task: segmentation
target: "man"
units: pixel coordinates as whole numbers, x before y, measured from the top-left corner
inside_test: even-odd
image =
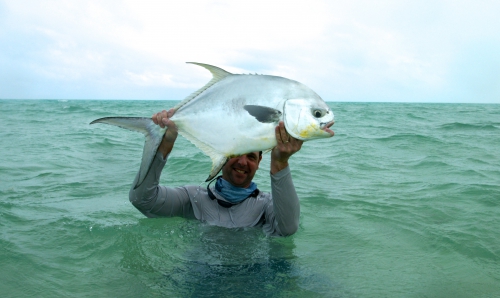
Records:
[[[172,109],[154,114],[152,118],[155,124],[167,129],[148,173],[141,184],[137,186],[138,176],[134,182],[129,194],[130,200],[135,207],[148,217],[172,216],[178,216],[197,219],[211,224],[230,228],[243,227],[261,226],[267,235],[286,236],[294,234],[298,228],[300,209],[299,200],[294,187],[288,163],[288,159],[301,148],[303,142],[290,136],[287,132],[282,121],[275,129],[277,143],[276,147],[272,149],[270,170],[271,178],[271,193],[260,192],[252,181],[262,158],[262,152],[252,152],[229,160],[222,169],[222,176],[217,179],[214,186],[203,188],[195,185],[172,188],[158,185],[162,170],[174,145],[178,132],[175,123],[170,119],[174,113]]]

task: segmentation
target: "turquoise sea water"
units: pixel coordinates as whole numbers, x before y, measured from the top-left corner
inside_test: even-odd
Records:
[[[88,125],[91,120],[107,116],[149,116],[154,112],[173,106],[175,102],[145,101],[36,101],[0,100],[0,296],[7,297],[499,297],[500,290],[500,105],[452,104],[330,103],[336,117],[334,139],[309,142],[291,160],[292,173],[301,202],[301,221],[299,231],[289,238],[267,238],[259,228],[224,229],[181,218],[147,219],[128,202],[128,190],[139,166],[143,142],[142,135],[106,125]],[[201,184],[210,170],[210,160],[185,139],[179,138],[162,177],[162,185]],[[267,154],[255,179],[261,190],[269,190],[269,158]]]

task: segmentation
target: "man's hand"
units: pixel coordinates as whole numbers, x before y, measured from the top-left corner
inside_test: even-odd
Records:
[[[303,143],[303,141],[294,138],[287,133],[283,121],[280,121],[278,126],[275,129],[275,133],[277,144],[273,149],[271,153],[271,174],[275,174],[288,166],[288,159],[295,153],[300,150]]]
[[[164,110],[155,114],[153,114],[152,118],[153,122],[163,128],[168,127],[161,142],[157,151],[162,153],[164,159],[171,151],[178,134],[178,130],[176,125],[175,125],[174,121],[170,120],[170,119],[175,113],[174,109],[170,109],[169,111]]]

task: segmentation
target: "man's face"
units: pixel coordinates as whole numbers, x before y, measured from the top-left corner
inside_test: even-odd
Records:
[[[233,185],[239,187],[247,188],[250,184],[259,166],[262,156],[257,152],[253,152],[238,157],[232,158],[226,163],[222,169],[222,177]]]

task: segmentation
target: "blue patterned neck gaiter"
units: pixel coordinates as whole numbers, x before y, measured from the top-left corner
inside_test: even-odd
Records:
[[[257,186],[253,181],[248,188],[243,188],[234,186],[230,183],[225,180],[221,177],[219,177],[215,185],[215,189],[223,198],[232,203],[238,203],[248,198],[257,188]]]

